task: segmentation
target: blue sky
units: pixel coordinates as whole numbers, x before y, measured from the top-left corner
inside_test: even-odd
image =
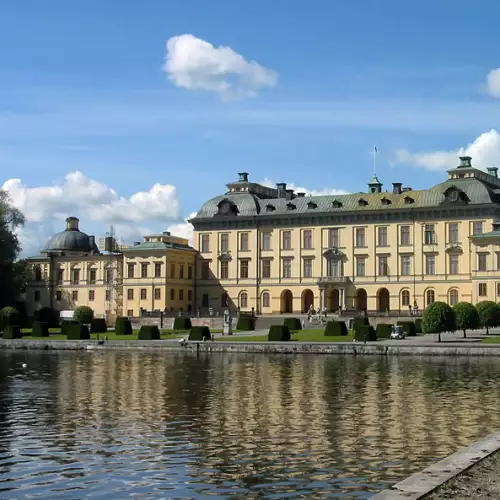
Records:
[[[493,1],[433,0],[326,1],[302,2],[286,0],[239,2],[220,0],[212,2],[150,0],[146,2],[89,0],[82,2],[19,0],[2,5],[0,29],[0,181],[21,178],[23,189],[61,185],[69,172],[79,171],[128,199],[137,192],[148,192],[155,183],[175,186],[180,210],[156,222],[136,221],[143,230],[176,222],[196,210],[207,199],[220,193],[239,171],[248,171],[252,180],[284,181],[316,190],[327,188],[349,191],[363,190],[372,173],[372,147],[378,145],[378,177],[387,184],[399,180],[421,189],[438,182],[459,148],[471,145],[481,167],[500,159],[499,136],[488,131],[499,128],[500,100],[488,93],[487,74],[500,66],[497,25],[490,20],[500,17],[500,3]],[[274,84],[254,85],[255,98],[227,99],[216,91],[198,90],[177,85],[164,70],[167,39],[187,34],[218,47],[222,45],[277,76]],[[87,225],[98,231],[113,218],[83,214]],[[197,69],[193,78],[199,78],[204,67]],[[473,142],[484,133],[482,143]],[[231,84],[238,77],[228,75]]]

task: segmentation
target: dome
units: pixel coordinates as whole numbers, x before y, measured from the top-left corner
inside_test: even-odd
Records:
[[[78,219],[74,217],[66,218],[67,225],[67,229],[54,235],[47,243],[44,250],[46,252],[61,252],[65,251],[76,252],[99,252],[98,248],[95,243],[95,238],[79,230],[78,225]]]

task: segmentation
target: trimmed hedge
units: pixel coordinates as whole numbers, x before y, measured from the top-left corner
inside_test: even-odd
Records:
[[[390,338],[390,336],[392,332],[393,325],[391,324],[387,324],[381,323],[377,325],[376,330],[376,335],[377,339],[382,339],[382,338],[386,339]]]
[[[286,325],[271,325],[269,329],[268,336],[268,341],[274,341],[272,342],[283,341],[290,341],[291,339],[290,328]]]
[[[412,336],[416,336],[416,327],[414,322],[412,321],[399,321],[398,320],[397,325],[402,326],[403,329],[406,335],[407,336],[411,337]]]
[[[328,321],[325,328],[324,335],[327,336],[348,336],[348,330],[345,321]]]
[[[354,336],[355,340],[362,342],[367,341],[375,341],[377,340],[377,336],[375,331],[373,327],[371,326],[363,325],[358,327],[355,331]]]
[[[67,333],[67,340],[90,340],[91,336],[89,330],[87,326],[78,322],[72,323],[68,323],[65,329]]]
[[[32,326],[32,334],[30,334],[34,337],[49,337],[49,324],[45,322],[35,321]]]
[[[287,326],[290,331],[302,330],[302,326],[301,322],[299,318],[285,318],[283,324],[285,326]]]
[[[193,341],[198,341],[211,340],[211,333],[209,327],[205,326],[195,326],[191,328],[188,340]]]
[[[236,328],[237,330],[246,331],[251,331],[255,330],[256,320],[256,318],[250,317],[240,316],[237,323]]]
[[[22,338],[22,336],[21,329],[19,325],[12,325],[8,324],[4,329],[3,338],[6,339],[18,339]]]
[[[138,340],[160,340],[160,331],[157,325],[142,325],[139,331],[138,338]]]
[[[74,325],[78,325],[81,324],[77,321],[73,320],[65,320],[61,325],[61,334],[66,336],[70,334],[71,329]]]
[[[364,316],[359,316],[354,318],[352,329],[355,330],[360,326],[370,326],[368,317]]]
[[[119,317],[116,319],[115,326],[115,334],[118,335],[132,335],[133,333],[132,325],[130,320],[126,317]]]
[[[0,310],[0,330],[5,330],[10,325],[20,325],[20,315],[17,309],[10,306],[6,306]]]
[[[58,328],[60,325],[60,313],[55,309],[48,307],[43,307],[40,309],[35,311],[34,316],[35,321],[46,323],[48,324],[48,328]]]
[[[173,330],[186,330],[184,331],[190,330],[192,326],[191,319],[188,317],[177,317],[174,319]]]
[[[103,318],[94,318],[91,323],[90,329],[91,333],[107,333],[107,324],[105,319]]]
[[[415,318],[415,325],[416,335],[421,334],[423,333],[422,326],[422,320],[421,318],[417,318],[416,320]]]
[[[91,323],[94,318],[94,313],[93,309],[87,306],[78,306],[74,311],[73,315],[73,319],[80,322],[80,323],[87,324],[91,324]]]

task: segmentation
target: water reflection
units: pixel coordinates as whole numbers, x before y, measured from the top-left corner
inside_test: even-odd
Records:
[[[494,360],[478,359],[363,358],[318,356],[207,355],[114,352],[106,353],[0,353],[0,496],[7,498],[124,498],[132,495],[153,498],[261,497],[308,498],[365,498],[411,473],[500,427],[499,402],[500,368]]]

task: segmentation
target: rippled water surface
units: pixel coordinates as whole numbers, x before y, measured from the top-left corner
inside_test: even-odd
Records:
[[[0,353],[0,497],[11,499],[31,498],[70,499],[97,498],[115,499],[138,498],[172,499],[209,498],[366,498],[415,471],[500,427],[500,364],[495,360],[396,358],[363,358],[320,356],[204,355],[115,352]]]

